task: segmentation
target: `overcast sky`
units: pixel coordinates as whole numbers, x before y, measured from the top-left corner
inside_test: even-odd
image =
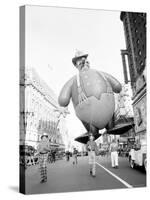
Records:
[[[71,60],[75,53],[76,49],[81,50],[88,53],[91,67],[92,68],[109,73],[123,83],[123,70],[120,52],[121,49],[125,49],[125,41],[123,28],[123,24],[120,20],[120,12],[116,11],[93,10],[79,9],[56,8],[54,7],[27,6],[26,13],[26,66],[35,68],[37,72],[41,77],[54,91],[58,95],[64,83],[77,73],[76,69],[73,65]],[[71,113],[67,118],[67,122],[70,133],[74,136],[80,135],[81,131],[85,132],[80,122],[76,117],[73,111],[72,104],[69,107]]]

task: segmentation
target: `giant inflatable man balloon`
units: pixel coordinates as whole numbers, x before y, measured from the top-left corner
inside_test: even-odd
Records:
[[[112,93],[119,93],[121,90],[121,84],[112,76],[106,73],[92,69],[90,69],[90,65],[87,59],[88,55],[80,51],[77,51],[74,58],[72,60],[73,63],[78,70],[78,74],[72,77],[63,87],[61,91],[58,99],[60,106],[66,107],[70,103],[70,99],[72,99],[76,115],[82,122],[88,132],[92,132],[95,136],[99,130],[105,128],[111,120],[113,116],[115,107],[114,94]]]

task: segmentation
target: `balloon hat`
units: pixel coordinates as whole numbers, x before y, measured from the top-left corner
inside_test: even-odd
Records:
[[[88,54],[84,53],[81,51],[77,50],[74,57],[72,59],[73,64],[76,65],[76,62],[78,59],[83,57],[86,58],[88,57]]]

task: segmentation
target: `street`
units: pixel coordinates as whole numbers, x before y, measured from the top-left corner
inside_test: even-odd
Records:
[[[63,160],[59,160],[54,163],[48,165],[48,182],[41,184],[40,181],[40,176],[38,166],[30,166],[26,171],[26,194],[45,193],[68,192],[80,191],[95,190],[114,189],[123,188],[142,187],[146,186],[146,176],[145,172],[140,169],[132,169],[129,167],[128,158],[119,157],[119,169],[115,169],[111,168],[110,156],[100,157],[98,155],[96,165],[96,177],[91,177],[89,173],[88,156],[78,157],[78,164],[73,166],[72,161],[72,157],[68,163],[65,159]]]

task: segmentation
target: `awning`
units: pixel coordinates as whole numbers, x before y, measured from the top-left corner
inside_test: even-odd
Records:
[[[117,135],[121,135],[125,133],[131,129],[133,128],[134,124],[133,122],[126,122],[128,123],[119,124],[115,125],[112,129],[108,129],[107,132],[109,134]]]

